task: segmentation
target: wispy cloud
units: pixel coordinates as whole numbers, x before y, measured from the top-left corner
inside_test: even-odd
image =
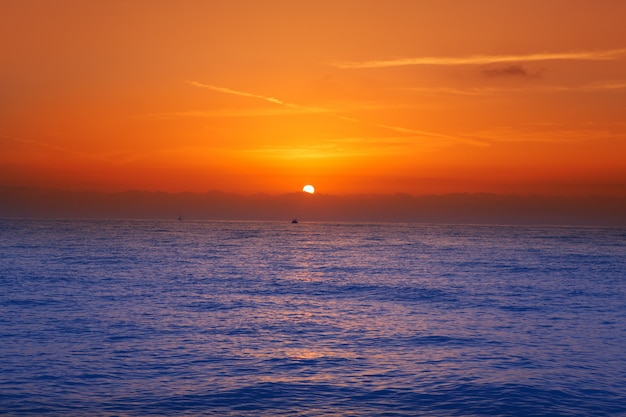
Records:
[[[78,155],[85,155],[85,153],[72,149],[48,143],[43,141],[24,138],[0,134],[0,139],[4,139],[12,142],[35,147],[54,151],[67,154]]]
[[[287,159],[294,160],[340,158],[359,156],[364,154],[371,153],[371,150],[357,149],[338,146],[332,142],[320,145],[295,147],[291,146],[275,146],[251,148],[244,151],[254,155],[262,155]]]
[[[53,153],[60,157],[62,155],[66,158],[76,158],[84,161],[88,160],[92,162],[119,163],[125,163],[136,159],[137,153],[129,150],[119,149],[115,149],[104,152],[90,152],[62,146],[47,142],[19,137],[0,134],[0,143],[5,140],[23,145],[30,150],[37,150],[46,152],[48,155]]]
[[[285,102],[273,97],[271,97],[245,92],[234,90],[227,88],[221,87],[205,84],[199,82],[186,80],[186,83],[197,87],[204,88],[214,91],[229,94],[245,97],[260,99],[265,101],[283,106],[290,107],[299,107],[297,105]]]
[[[604,81],[599,81],[591,83],[579,85],[567,86],[549,85],[537,86],[531,89],[531,91],[546,92],[603,92],[626,90],[626,80],[606,80]]]
[[[491,88],[480,88],[476,87],[466,88],[440,87],[411,87],[407,88],[404,88],[401,90],[413,92],[420,94],[435,95],[449,95],[472,96],[481,96],[490,94],[494,94]],[[499,92],[499,90],[495,92]]]
[[[557,60],[575,60],[590,61],[613,60],[618,58],[626,54],[626,49],[616,49],[612,50],[569,52],[564,52],[550,53],[550,52],[527,54],[476,55],[457,57],[413,57],[384,60],[357,61],[339,62],[334,63],[335,67],[345,69],[378,68],[417,65],[441,65],[445,66],[466,65],[480,65],[500,63],[525,62]]]
[[[402,89],[406,91],[411,91],[419,94],[438,95],[480,96],[494,95],[516,93],[548,93],[561,92],[565,93],[570,92],[586,92],[590,93],[597,92],[608,92],[612,91],[619,92],[626,89],[626,80],[605,80],[586,84],[576,85],[536,85],[520,87],[481,87],[461,88],[439,87],[414,87]]]
[[[585,90],[596,91],[619,90],[626,90],[626,80],[611,80],[609,81],[604,81],[582,86],[581,89]]]
[[[487,138],[494,142],[529,142],[552,143],[562,143],[583,142],[591,140],[595,141],[600,140],[623,141],[626,137],[624,133],[620,132],[616,132],[600,129],[595,130],[589,129],[566,129],[559,126],[555,126],[550,130],[538,129],[540,130],[519,130],[508,127],[497,128],[476,132],[480,137]]]
[[[401,126],[397,126],[377,123],[338,114],[330,110],[326,111],[315,107],[301,106],[297,104],[288,103],[273,97],[269,97],[265,96],[202,83],[194,81],[185,81],[190,85],[202,88],[206,88],[218,92],[259,99],[293,109],[318,112],[339,119],[355,123],[366,123],[370,125],[400,133],[412,135],[418,138],[427,138],[444,140],[456,142],[460,142],[477,146],[489,146],[486,142],[482,141],[478,138],[456,136],[418,130]],[[197,115],[201,114],[201,112],[193,112],[192,114]],[[183,113],[174,113],[182,116]],[[184,113],[186,115],[190,115],[190,113]]]
[[[271,155],[273,157],[280,157],[288,159],[320,159],[354,157],[369,157],[374,156],[378,157],[388,155],[395,155],[408,152],[417,147],[423,148],[425,145],[429,147],[441,146],[441,144],[431,142],[427,143],[416,141],[414,136],[401,136],[367,137],[350,137],[328,138],[316,144],[312,144],[301,146],[264,146],[247,149],[246,152],[253,154]]]
[[[476,146],[490,146],[487,142],[478,137],[474,137],[444,134],[420,130],[397,126],[376,123],[372,125],[400,133],[411,134],[418,138],[429,138],[440,139],[455,142],[460,142]]]
[[[295,115],[316,114],[326,114],[329,110],[325,108],[307,107],[294,107],[290,108],[282,107],[262,107],[260,108],[238,109],[197,110],[141,114],[134,117],[138,119],[157,120],[181,118],[218,118],[241,117],[260,117],[283,116]]]

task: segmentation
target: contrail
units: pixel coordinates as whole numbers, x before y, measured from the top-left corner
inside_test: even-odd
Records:
[[[345,62],[337,62],[332,65],[342,69],[380,68],[401,66],[418,65],[476,65],[497,63],[520,62],[542,61],[555,60],[585,60],[589,61],[612,60],[622,55],[626,54],[626,49],[617,49],[613,50],[553,53],[541,53],[512,55],[508,54],[502,55],[476,55],[461,57],[424,57],[402,58],[386,60],[380,60]]]
[[[300,107],[294,104],[287,103],[273,97],[268,97],[251,93],[234,90],[227,88],[215,86],[187,80],[186,83],[197,87],[204,88],[219,92],[245,97],[255,98],[270,102],[276,104],[288,107]]]
[[[368,122],[350,117],[345,116],[328,111],[324,114],[340,119],[356,123],[366,123],[378,127],[402,133],[405,133],[434,138],[441,139],[459,141],[478,146],[486,146],[487,144],[475,138],[467,138],[417,130],[403,127]],[[196,87],[204,88],[223,93],[246,97],[255,98],[291,108],[306,109],[307,107],[300,106],[296,104],[287,103],[273,97],[268,97],[260,95],[202,83],[189,80],[185,82]],[[320,109],[315,109],[318,113]]]

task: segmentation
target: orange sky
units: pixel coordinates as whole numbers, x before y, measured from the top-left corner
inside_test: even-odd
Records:
[[[535,0],[519,2],[496,0],[228,0],[106,0],[2,0],[0,10],[0,186],[31,186],[94,190],[230,191],[244,194],[293,192],[310,182],[322,193],[433,193],[470,192],[626,195],[626,2],[619,0]]]

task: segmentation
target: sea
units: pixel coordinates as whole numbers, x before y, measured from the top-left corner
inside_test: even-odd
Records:
[[[32,220],[0,219],[0,416],[616,416],[626,416],[626,228],[305,222],[254,222],[122,220]]]

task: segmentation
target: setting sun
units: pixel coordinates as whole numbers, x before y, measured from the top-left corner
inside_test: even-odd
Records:
[[[302,190],[302,191],[306,193],[313,194],[315,192],[315,188],[311,185],[305,185]]]

